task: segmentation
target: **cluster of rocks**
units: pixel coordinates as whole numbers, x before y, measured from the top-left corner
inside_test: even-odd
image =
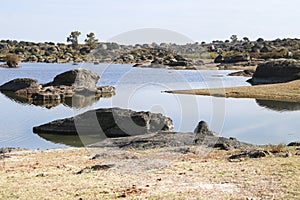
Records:
[[[114,86],[101,86],[99,87],[96,85],[99,79],[100,78],[98,74],[90,70],[84,69],[78,68],[80,69],[74,69],[63,73],[56,76],[53,81],[46,84],[38,84],[38,80],[27,78],[18,78],[10,81],[0,86],[0,91],[4,93],[12,93],[18,97],[26,98],[30,102],[39,102],[43,104],[48,103],[60,103],[68,100],[76,95],[91,96],[99,96],[107,94],[114,94],[115,90]]]
[[[133,64],[143,63],[147,62],[157,64],[168,65],[173,67],[184,66],[201,65],[201,59],[215,59],[216,63],[231,65],[237,63],[243,63],[249,65],[261,60],[284,58],[300,59],[300,53],[299,49],[300,43],[300,39],[278,39],[271,41],[266,41],[261,38],[255,41],[244,38],[243,40],[229,41],[214,41],[210,43],[198,42],[181,45],[169,43],[164,43],[158,44],[154,43],[150,44],[120,45],[116,43],[102,42],[94,49],[84,44],[80,44],[75,48],[70,45],[59,43],[56,44],[51,42],[37,43],[21,41],[0,40],[0,62],[8,54],[14,54],[19,56],[21,62],[44,62],[49,63],[58,62],[56,63],[91,61],[95,63],[106,62]],[[193,58],[193,61],[185,58]],[[167,52],[162,51],[167,50]]]
[[[0,53],[4,54],[6,53],[10,53],[14,54],[18,56],[22,62],[43,62],[47,63],[62,62],[62,63],[67,62],[80,61],[82,60],[80,56],[76,55],[76,51],[74,51],[70,45],[63,44],[61,43],[55,44],[51,42],[39,43],[20,41],[20,42],[8,40],[0,40]]]
[[[153,67],[158,68],[171,67],[169,68],[184,67],[194,69],[193,64],[194,66],[194,64],[192,60],[185,59],[183,56],[176,54],[171,51],[160,48],[138,48],[125,53],[121,55],[114,60],[114,63],[125,63],[136,64],[133,66],[138,67]],[[202,64],[203,66],[203,62],[201,63],[198,59],[197,64]],[[151,65],[146,65],[149,64]]]
[[[241,142],[234,138],[228,138],[221,137],[216,133],[210,130],[206,122],[203,121],[199,122],[193,133],[188,133],[174,132],[174,126],[172,121],[170,118],[158,113],[144,112],[138,112],[127,109],[113,108],[109,108],[105,109],[99,109],[88,111],[82,114],[72,117],[53,121],[33,128],[34,132],[40,135],[44,138],[50,138],[46,135],[55,135],[60,136],[69,135],[78,136],[84,141],[85,145],[92,144],[91,147],[117,147],[126,149],[130,148],[141,149],[146,149],[168,147],[174,147],[190,145],[203,145],[209,148],[216,148],[224,150],[228,150],[232,148],[245,148],[253,145]]]
[[[252,79],[249,80],[250,83],[255,85],[258,84],[263,84],[280,83],[300,79],[300,61],[292,59],[277,59],[275,60],[269,61],[258,65],[254,74],[253,75]]]

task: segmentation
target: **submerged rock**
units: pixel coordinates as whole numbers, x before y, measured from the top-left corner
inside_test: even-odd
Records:
[[[275,60],[259,64],[252,78],[253,79],[247,80],[251,83],[255,85],[258,84],[266,84],[279,83],[286,82],[299,79],[300,77],[300,61],[292,59],[279,59]]]
[[[136,112],[128,109],[112,108],[105,109],[92,110],[76,116],[74,117],[58,120],[53,121],[49,123],[39,126],[33,128],[34,133],[52,134],[79,135],[103,135],[103,137],[123,137],[133,135],[139,135],[148,133],[152,132],[163,131],[173,131],[173,123],[171,119],[161,114],[154,113],[148,112]]]

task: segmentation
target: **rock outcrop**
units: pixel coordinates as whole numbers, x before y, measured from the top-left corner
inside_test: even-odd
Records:
[[[240,148],[245,149],[253,146],[253,145],[246,143],[241,142],[237,140],[227,139],[229,138],[209,136],[199,138],[199,142],[195,144],[195,133],[170,132],[166,132],[161,132],[153,133],[145,135],[141,135],[119,138],[108,138],[102,141],[89,145],[91,147],[101,148],[104,147],[115,147],[123,149],[131,149],[131,148],[143,150],[146,149],[154,149],[168,147],[173,147],[194,146],[202,146],[210,148],[225,149],[235,148],[239,149]]]
[[[198,64],[202,65],[204,64],[200,61],[196,62],[192,62],[192,60],[185,59],[183,56],[174,53],[174,52],[159,48],[142,48],[138,49],[135,49],[131,51],[125,53],[118,57],[113,61],[116,63],[127,63],[136,64],[133,66],[138,67],[158,68],[179,69],[196,69],[193,64]]]
[[[161,114],[154,113],[148,112],[136,112],[128,109],[112,108],[105,109],[92,110],[76,116],[74,117],[58,120],[39,126],[32,128],[35,133],[51,134],[74,135],[103,135],[105,139],[105,137],[123,137],[133,135],[141,135],[152,132],[163,131],[173,131],[173,123],[171,119]]]
[[[261,84],[265,84],[280,83],[300,79],[300,61],[292,59],[276,59],[278,60],[274,60],[260,64],[258,66],[253,76],[253,77],[248,81],[254,85]]]
[[[220,136],[216,133],[210,130],[209,129],[205,121],[201,121],[197,126],[194,133],[188,133],[165,131],[160,131],[153,133],[145,135],[139,135],[120,138],[107,138],[103,140],[90,145],[90,147],[117,147],[123,149],[128,149],[132,148],[137,149],[152,149],[168,147],[173,147],[196,146],[202,146],[210,148],[215,148],[224,150],[228,150],[232,148],[240,148],[245,149],[253,146],[253,145],[246,143],[241,142],[234,138],[225,138]]]
[[[216,136],[217,138],[218,134],[217,133],[210,130],[208,124],[204,121],[200,121],[194,131],[194,132],[196,135],[197,137],[198,135],[205,136]]]
[[[45,84],[38,84],[36,80],[28,78],[15,79],[4,84],[0,87],[0,91],[10,97],[14,98],[21,99],[21,101],[41,105],[54,104],[56,105],[60,103],[67,102],[72,102],[72,97],[78,97],[78,95],[85,96],[99,97],[104,96],[110,96],[114,95],[115,89],[113,86],[101,86],[99,87],[96,85],[99,79],[99,75],[94,72],[90,70],[84,69],[74,69],[63,73],[56,76],[52,82]]]

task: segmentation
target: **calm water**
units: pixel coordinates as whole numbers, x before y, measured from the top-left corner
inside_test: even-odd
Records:
[[[226,137],[233,136],[243,141],[257,144],[280,143],[287,143],[291,141],[300,140],[299,124],[300,110],[300,103],[292,103],[269,101],[264,101],[252,99],[219,98],[207,96],[183,95],[175,95],[160,92],[166,90],[233,86],[238,85],[246,85],[247,78],[241,77],[230,77],[226,76],[230,71],[181,71],[158,69],[149,69],[133,68],[129,65],[103,65],[83,64],[76,66],[69,64],[40,64],[22,63],[22,67],[18,69],[8,69],[0,68],[0,85],[12,79],[21,77],[36,78],[41,84],[51,81],[55,75],[76,67],[82,67],[91,69],[101,75],[98,85],[113,85],[117,88],[116,95],[111,98],[102,98],[98,101],[89,102],[87,107],[83,107],[70,103],[61,104],[51,108],[32,105],[13,100],[0,93],[0,147],[7,146],[31,148],[51,148],[81,145],[79,137],[69,136],[37,135],[32,132],[32,127],[49,122],[56,119],[70,117],[91,109],[111,107],[129,108],[138,111],[145,111],[160,112],[172,118],[175,126],[175,130],[187,132],[193,131],[199,120],[205,120],[210,124],[211,128]],[[86,139],[85,143],[97,142],[92,137]]]

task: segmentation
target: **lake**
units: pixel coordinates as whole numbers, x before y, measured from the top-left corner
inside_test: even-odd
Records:
[[[101,77],[97,85],[112,85],[116,87],[116,95],[110,98],[101,98],[97,101],[85,99],[88,103],[82,104],[75,101],[54,106],[39,106],[12,99],[0,92],[0,147],[20,147],[33,149],[40,148],[53,148],[73,146],[81,146],[82,144],[79,137],[72,136],[38,135],[32,132],[33,127],[54,120],[73,116],[91,109],[115,107],[128,108],[137,111],[143,111],[160,112],[174,120],[175,131],[192,132],[200,120],[206,120],[211,128],[225,137],[235,137],[242,141],[257,144],[277,144],[300,140],[299,124],[300,110],[300,103],[281,102],[250,99],[240,99],[203,96],[170,94],[162,92],[166,90],[223,87],[248,85],[246,77],[231,77],[226,75],[234,71],[202,70],[204,71],[135,68],[131,65],[83,64],[76,65],[69,64],[25,63],[21,63],[22,68],[12,69],[0,68],[0,85],[15,78],[27,77],[36,79],[41,83],[49,82],[58,74],[73,68],[81,67],[90,69],[97,72]],[[89,143],[98,142],[93,138],[88,138]]]

